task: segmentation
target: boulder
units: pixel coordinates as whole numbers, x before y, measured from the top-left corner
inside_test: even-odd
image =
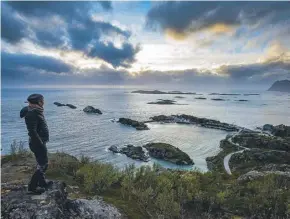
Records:
[[[90,200],[78,199],[73,200],[68,198],[68,194],[66,190],[66,185],[60,181],[55,181],[51,189],[40,195],[27,194],[27,187],[24,185],[18,185],[6,183],[7,184],[2,184],[1,195],[1,216],[4,218],[10,218],[29,219],[33,218],[38,219],[49,219],[62,218],[66,219],[73,218],[82,218],[91,219],[98,218],[109,219],[114,218],[118,219],[122,218],[122,214],[115,207],[108,204],[99,198]]]
[[[155,158],[160,159],[179,165],[193,165],[194,163],[190,157],[184,152],[180,150],[180,149],[169,144],[163,143],[150,143],[143,146],[145,148],[148,150],[150,156]]]
[[[88,106],[84,108],[83,111],[87,113],[92,113],[97,114],[95,113],[99,114],[103,114],[102,113],[99,109],[97,109],[92,106]]]
[[[110,146],[109,149],[111,151],[115,153],[120,153],[120,151],[117,146],[113,145],[114,146]]]
[[[117,121],[120,123],[126,125],[131,126],[135,128],[137,129],[135,130],[149,130],[148,126],[145,123],[136,121],[137,120],[133,120],[126,118],[121,118]]]

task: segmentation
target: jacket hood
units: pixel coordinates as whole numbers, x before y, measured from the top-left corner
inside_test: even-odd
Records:
[[[29,106],[25,106],[27,107],[23,107],[20,112],[20,118],[24,118],[27,114],[29,111],[33,111],[37,113],[42,114],[43,112],[43,108],[39,107]]]

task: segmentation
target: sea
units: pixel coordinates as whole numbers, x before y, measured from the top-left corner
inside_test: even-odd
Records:
[[[290,94],[278,92],[239,90],[215,91],[219,93],[237,93],[242,95],[209,95],[213,92],[202,91],[194,95],[156,94],[139,94],[130,92],[141,88],[135,87],[124,87],[100,86],[102,87],[83,88],[2,88],[1,93],[1,151],[2,155],[10,153],[10,146],[13,141],[23,141],[28,149],[28,137],[24,119],[20,119],[19,112],[26,105],[25,100],[31,93],[41,93],[45,98],[44,112],[50,132],[50,140],[47,145],[49,152],[64,152],[79,157],[83,155],[99,161],[111,163],[120,169],[130,164],[138,166],[145,165],[151,165],[155,162],[167,168],[180,169],[196,169],[202,171],[208,171],[205,158],[216,155],[219,151],[219,142],[230,133],[224,131],[204,128],[192,125],[180,124],[168,124],[148,123],[150,130],[138,131],[133,128],[114,122],[121,117],[129,118],[140,121],[147,121],[151,116],[162,115],[185,114],[219,120],[225,122],[252,129],[268,124],[277,125],[281,124],[290,125]],[[121,147],[129,144],[140,146],[150,142],[162,142],[171,144],[179,148],[190,156],[195,164],[191,166],[179,166],[153,158],[147,163],[130,159],[124,155],[113,153],[107,149],[113,145]],[[159,99],[168,99],[175,100],[181,105],[154,105],[146,103],[155,101]],[[84,113],[82,109],[89,105],[99,109],[104,113],[101,115],[93,115]],[[56,101],[62,103],[69,103],[75,105],[78,109],[72,109],[68,107],[58,107],[52,103]],[[195,89],[179,90],[183,92],[195,92]],[[226,101],[213,101],[212,98],[222,98]],[[194,99],[197,97],[206,97],[206,100]],[[182,96],[185,98],[179,99],[175,96]],[[244,99],[249,100],[242,102],[238,99]],[[255,93],[260,95],[243,95]],[[165,92],[169,90],[159,89]]]

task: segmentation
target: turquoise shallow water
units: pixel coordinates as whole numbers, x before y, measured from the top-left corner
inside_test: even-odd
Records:
[[[169,124],[149,124],[150,130],[146,131],[139,131],[113,122],[110,120],[126,117],[138,120],[146,120],[151,116],[163,114],[168,115],[182,113],[202,117],[211,118],[249,128],[254,128],[266,123],[277,124],[290,124],[290,95],[286,93],[272,92],[263,92],[258,96],[221,96],[228,101],[215,101],[209,100],[220,96],[207,96],[209,92],[202,92],[203,96],[209,98],[205,100],[195,100],[197,96],[183,95],[185,99],[175,99],[180,103],[189,105],[150,105],[145,103],[160,99],[174,99],[175,95],[130,94],[133,89],[117,88],[97,88],[93,89],[2,89],[2,98],[1,112],[2,119],[1,126],[2,130],[1,137],[2,154],[9,153],[10,144],[15,139],[19,141],[25,141],[27,147],[27,132],[24,122],[19,116],[20,109],[26,105],[24,102],[30,93],[42,93],[45,97],[45,114],[50,130],[50,141],[47,148],[52,152],[63,151],[78,156],[83,154],[104,162],[110,162],[119,167],[134,163],[138,166],[145,163],[132,160],[123,155],[113,155],[107,148],[112,145],[122,146],[126,144],[141,145],[151,142],[162,142],[169,143],[188,153],[196,164],[186,169],[196,168],[206,170],[205,158],[216,154],[219,150],[219,141],[228,134],[224,131],[208,129],[189,125]],[[82,110],[86,105],[91,105],[101,110],[104,115],[86,115]],[[53,104],[54,101],[75,104],[78,108],[74,110],[67,107],[58,107]],[[155,162],[170,168],[181,168],[165,162],[152,159],[148,164]],[[238,102],[237,99],[247,99],[249,102]],[[248,90],[240,93],[250,93]]]

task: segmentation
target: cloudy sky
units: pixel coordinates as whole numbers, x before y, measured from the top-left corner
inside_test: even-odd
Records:
[[[37,2],[1,2],[1,65],[2,86],[17,85],[75,85],[100,85],[171,84],[203,84],[207,85],[216,84],[270,84],[275,80],[290,79],[290,2],[148,2],[109,2],[105,1],[95,2]]]

